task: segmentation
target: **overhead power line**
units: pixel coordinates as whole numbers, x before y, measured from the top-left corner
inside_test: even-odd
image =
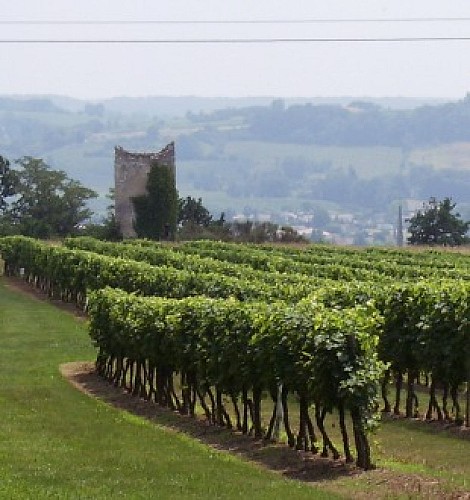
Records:
[[[330,18],[306,19],[255,19],[251,20],[247,19],[226,20],[145,20],[141,19],[135,20],[0,20],[0,25],[145,25],[143,24],[152,25],[208,25],[245,24],[243,25],[256,24],[267,24],[271,25],[280,24],[330,24],[353,23],[422,23],[427,22],[431,23],[436,22],[466,22],[470,21],[470,17],[411,17],[409,18]]]
[[[439,42],[470,41],[470,36],[457,36],[453,37],[406,37],[384,38],[380,37],[366,38],[351,37],[345,38],[241,38],[172,39],[25,39],[19,38],[13,39],[0,39],[0,44],[271,44],[294,43],[400,43],[404,43],[411,42],[415,43],[426,42]]]

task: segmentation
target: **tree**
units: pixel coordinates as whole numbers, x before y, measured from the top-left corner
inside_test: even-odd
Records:
[[[97,239],[111,241],[121,241],[123,238],[120,228],[115,215],[115,189],[110,187],[109,192],[106,196],[110,200],[110,204],[107,207],[107,213],[100,223],[91,224],[87,224],[80,233],[81,235],[85,235],[93,237]]]
[[[446,197],[443,201],[439,201],[434,198],[430,198],[428,204],[424,206],[422,211],[419,211],[409,220],[410,224],[408,229],[411,234],[407,241],[412,245],[436,245],[451,246],[460,245],[468,242],[469,238],[466,234],[470,226],[470,221],[464,222],[460,217],[459,213],[453,214],[452,212],[456,205],[450,198]]]
[[[0,155],[0,214],[4,211],[7,205],[6,198],[10,197],[14,195],[14,185],[12,172],[10,166],[9,160],[5,158]]]
[[[169,240],[174,239],[176,231],[178,211],[178,197],[173,170],[166,166],[156,162],[152,164],[148,177],[146,186],[147,194],[135,197],[132,200],[134,206],[135,216],[135,221],[134,225],[137,236],[157,240]]]
[[[202,198],[195,199],[189,196],[178,200],[178,240],[211,239],[221,238],[224,221],[214,221],[212,216],[206,207],[202,204]]]
[[[184,226],[189,224],[208,227],[212,221],[212,216],[202,202],[202,198],[195,199],[189,196],[185,198],[180,198],[178,201],[178,224]]]
[[[79,181],[68,178],[65,172],[58,170],[53,170],[41,159],[26,156],[14,162],[20,167],[11,172],[13,187],[16,198],[5,211],[5,216],[16,232],[29,236],[41,238],[49,238],[53,236],[66,236],[76,232],[79,225],[92,215],[91,210],[86,207],[87,200],[96,197],[97,193],[81,185]]]

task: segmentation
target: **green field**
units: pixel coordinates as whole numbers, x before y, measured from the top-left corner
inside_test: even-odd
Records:
[[[446,144],[439,146],[417,149],[412,152],[410,156],[411,161],[418,164],[428,164],[438,169],[444,169],[449,168],[465,170],[470,170],[470,143],[466,142],[462,143],[458,143]]]
[[[359,177],[369,178],[377,176],[377,171],[382,175],[399,173],[403,158],[402,148],[394,147],[346,147],[311,145],[270,143],[250,141],[228,143],[224,150],[226,155],[235,155],[241,158],[250,158],[258,164],[275,164],[275,162],[289,157],[293,158],[300,157],[317,162],[331,162],[332,168],[346,169],[353,165]]]
[[[273,143],[242,141],[244,142],[229,142],[225,148],[225,154],[254,159],[258,162],[264,161],[269,164],[286,157],[304,157],[316,162],[329,161],[333,168],[347,168],[352,165],[360,177],[368,178],[400,173],[400,169],[404,160],[417,164],[425,164],[440,169],[450,168],[466,170],[470,170],[470,143],[455,143],[423,148],[416,148],[405,154],[401,147],[389,147],[385,146],[365,147],[354,146],[348,147]]]

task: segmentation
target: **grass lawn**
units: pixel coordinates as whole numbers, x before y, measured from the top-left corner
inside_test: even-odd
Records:
[[[438,478],[451,490],[455,488],[470,491],[470,440],[457,438],[445,432],[433,432],[431,425],[402,420],[383,422],[379,431],[376,436],[375,451],[377,465],[385,466],[398,471],[417,472],[433,478]]]
[[[437,434],[428,426],[402,421],[385,421],[373,439],[373,457],[381,470],[357,474],[331,474],[317,480],[317,487],[290,480],[226,453],[216,451],[184,434],[163,426],[181,418],[172,414],[159,419],[160,425],[107,405],[74,389],[59,373],[59,365],[66,362],[92,360],[94,356],[84,322],[51,305],[6,288],[0,279],[0,498],[179,498],[183,496],[191,498],[336,498],[336,494],[350,498],[428,498],[437,491],[442,499],[454,492],[470,491],[470,440],[459,439],[444,432]],[[341,450],[339,428],[327,419],[328,432]],[[267,447],[260,452],[268,458],[279,450]],[[269,401],[264,401],[264,410],[269,417]]]
[[[219,498],[332,498],[332,493],[324,493],[308,485],[284,479],[280,476],[204,445],[184,435],[170,431],[107,405],[76,391],[59,373],[59,364],[70,361],[93,359],[94,354],[83,322],[52,306],[9,290],[0,281],[0,498],[10,499],[45,498]]]

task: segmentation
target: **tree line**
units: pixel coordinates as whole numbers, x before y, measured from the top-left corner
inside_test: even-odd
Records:
[[[122,239],[114,210],[114,193],[112,189],[108,197],[112,200],[105,217],[98,223],[91,223],[93,212],[87,205],[88,201],[99,196],[95,191],[84,186],[78,181],[70,178],[64,171],[52,169],[43,159],[25,156],[15,161],[13,167],[8,159],[0,155],[0,235],[12,235],[17,234],[44,239],[74,235],[90,235],[101,239],[114,240]],[[179,197],[174,177],[169,169],[156,163],[152,167],[148,177],[146,194],[133,198],[135,214],[135,229],[138,237],[159,240],[190,239],[200,238],[250,242],[307,241],[290,227],[283,227],[267,222],[227,222],[223,213],[215,220],[203,203],[201,198]]]
[[[329,104],[315,105],[309,103],[286,106],[282,100],[274,100],[271,106],[254,106],[249,108],[220,110],[213,113],[200,116],[188,115],[194,121],[214,121],[236,117],[242,117],[247,126],[220,134],[241,140],[257,140],[288,143],[346,146],[395,146],[407,148],[470,140],[470,94],[461,100],[434,106],[427,105],[408,110],[388,109],[368,102],[356,101],[346,106]]]

